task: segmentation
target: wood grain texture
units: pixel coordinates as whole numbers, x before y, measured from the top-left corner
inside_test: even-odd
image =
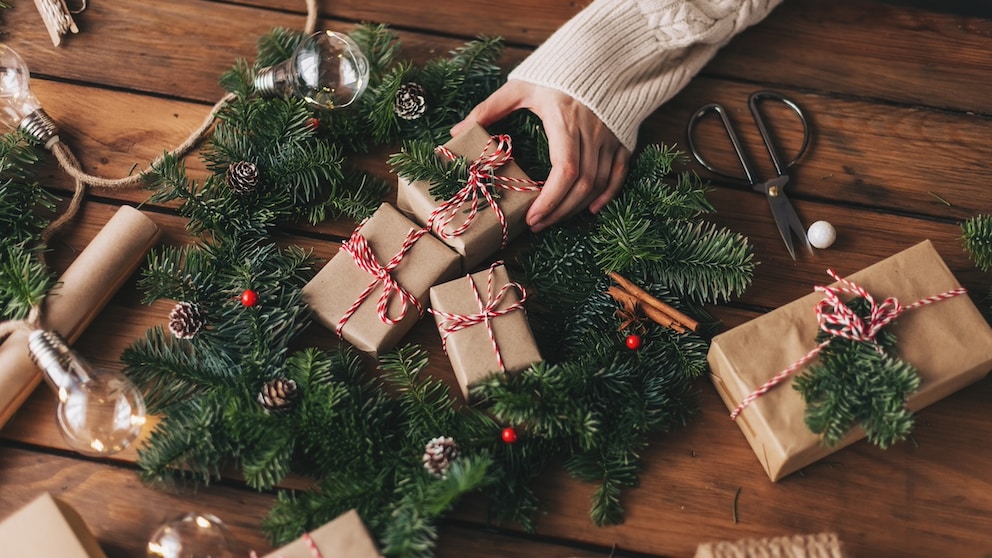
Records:
[[[810,115],[815,139],[787,189],[804,221],[826,219],[838,227],[839,239],[832,249],[790,260],[762,196],[733,181],[713,178],[714,222],[749,236],[758,265],[751,289],[731,303],[710,309],[729,328],[806,294],[827,280],[826,268],[847,274],[929,238],[976,301],[988,292],[989,274],[976,271],[961,247],[959,221],[992,210],[992,108],[987,86],[992,67],[992,21],[873,2],[787,0],[764,22],[734,39],[694,81],[646,122],[641,141],[685,145],[685,122],[698,105],[716,100],[729,108],[763,173],[770,172],[744,106],[748,93],[771,88],[794,97]],[[770,482],[706,377],[697,381],[699,413],[684,429],[655,437],[645,454],[640,487],[625,493],[626,523],[616,527],[594,528],[587,515],[591,488],[554,469],[540,480],[543,503],[536,534],[487,527],[483,498],[470,498],[443,527],[438,556],[691,556],[699,542],[834,530],[857,556],[983,556],[991,553],[992,481],[987,444],[992,428],[986,418],[992,383],[988,378],[920,412],[912,440],[883,451],[860,442],[774,484]],[[5,13],[5,41],[19,51],[34,71],[33,88],[88,172],[107,177],[125,176],[183,140],[222,93],[216,80],[238,57],[253,58],[255,38],[275,26],[302,27],[304,3],[287,0],[132,2],[114,0],[95,3],[77,19],[82,31],[54,50],[32,5],[20,3]],[[234,472],[224,483],[192,492],[168,492],[139,484],[133,448],[105,462],[69,454],[52,420],[53,400],[42,386],[0,433],[0,518],[44,491],[56,492],[78,508],[110,556],[141,556],[145,539],[163,520],[194,508],[220,515],[237,535],[239,555],[267,548],[259,526],[273,498],[244,488]],[[440,5],[418,2],[320,1],[322,23],[343,31],[362,20],[385,21],[398,29],[409,57],[418,61],[439,55],[480,33],[503,35],[515,46],[507,50],[506,64],[514,63],[587,2],[513,0],[498,11],[476,0]],[[99,365],[120,368],[119,353],[151,326],[167,322],[168,301],[145,306],[132,278],[79,340],[78,349]],[[72,226],[53,243],[52,269],[63,270],[122,203],[141,204],[147,192],[93,192]],[[322,260],[332,257],[355,223],[340,221],[280,230],[279,242],[309,248]],[[408,337],[431,352],[430,373],[459,391],[432,323],[423,319]],[[174,205],[147,206],[167,245],[190,243]],[[716,161],[731,164],[718,128],[701,128],[699,139]],[[775,113],[774,133],[787,151],[800,138],[788,115]],[[383,146],[360,160],[365,169],[389,179],[385,158],[397,146]],[[40,181],[60,194],[72,189],[72,181],[50,163]],[[331,346],[337,342],[328,330],[314,325],[300,339],[301,346]],[[206,171],[194,154],[186,159],[193,177]],[[526,234],[513,249],[526,249]],[[293,478],[286,486],[306,486]]]

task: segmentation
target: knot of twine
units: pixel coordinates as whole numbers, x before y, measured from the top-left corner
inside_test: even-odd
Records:
[[[484,302],[472,276],[466,276],[480,311],[474,314],[455,314],[433,309],[428,309],[431,313],[442,318],[439,327],[442,334],[442,349],[446,351],[446,342],[449,335],[456,332],[478,324],[485,324],[486,328],[500,371],[506,372],[505,364],[492,326],[492,320],[518,310],[524,310],[524,303],[527,298],[527,293],[523,286],[515,282],[509,282],[502,286],[499,291],[494,294],[494,271],[503,262],[495,262],[490,266],[487,277],[486,302]],[[508,293],[515,288],[521,295],[518,301],[498,310],[498,307]]]
[[[428,225],[442,239],[451,239],[464,233],[474,221],[480,209],[480,196],[484,199],[495,215],[500,224],[502,235],[501,248],[505,247],[508,241],[508,226],[506,218],[490,190],[490,185],[509,190],[524,192],[536,191],[543,185],[542,181],[497,175],[498,169],[513,160],[511,138],[507,135],[491,136],[479,156],[469,164],[466,184],[450,199],[438,206],[430,215]],[[462,224],[450,232],[446,229],[466,203],[470,204],[467,216]],[[439,146],[434,150],[452,161],[460,157],[444,146]],[[492,154],[487,153],[494,142],[496,147]]]
[[[384,265],[380,264],[364,236],[360,232],[361,227],[357,227],[350,238],[340,249],[349,254],[358,267],[374,277],[371,282],[344,314],[336,326],[337,336],[342,337],[345,324],[372,292],[378,284],[382,283],[382,291],[377,302],[376,311],[381,321],[386,324],[393,325],[403,320],[411,303],[421,315],[423,311],[420,301],[394,279],[390,273],[402,262],[404,257],[419,239],[428,232],[426,228],[410,230],[396,254]],[[388,314],[389,303],[394,295],[399,296],[402,306],[398,317],[392,319]]]
[[[814,291],[824,293],[824,298],[818,302],[814,309],[819,329],[829,334],[828,338],[819,344],[794,363],[777,374],[742,400],[730,415],[734,421],[746,407],[795,373],[813,359],[828,345],[838,337],[858,342],[872,343],[878,351],[883,352],[875,339],[880,330],[893,321],[903,312],[958,296],[967,293],[966,288],[960,287],[921,299],[904,307],[896,297],[889,297],[878,303],[863,287],[840,277],[832,270],[826,271],[840,286],[816,286]],[[870,309],[868,320],[864,320],[840,299],[842,292],[864,298],[869,303]]]

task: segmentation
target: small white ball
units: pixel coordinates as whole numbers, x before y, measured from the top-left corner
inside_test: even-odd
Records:
[[[807,238],[812,246],[819,249],[825,249],[831,246],[836,241],[836,230],[829,222],[821,220],[811,224],[807,232]]]

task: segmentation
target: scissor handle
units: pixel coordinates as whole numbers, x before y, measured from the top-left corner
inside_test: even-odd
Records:
[[[766,91],[758,91],[749,96],[749,108],[764,144],[778,175],[782,175],[802,158],[808,148],[810,137],[810,130],[807,117],[800,107],[793,101],[777,93]],[[797,114],[803,129],[803,139],[799,152],[791,161],[783,165],[775,148],[772,139],[759,108],[760,102],[767,99],[776,100],[784,104]],[[697,122],[711,112],[718,115],[736,154],[748,182],[752,185],[758,184],[757,175],[743,148],[742,143],[724,107],[716,102],[698,108],[690,118],[687,124],[687,145],[694,158],[707,170],[723,177],[739,180],[740,176],[727,173],[717,168],[706,160],[696,146],[694,135]]]
[[[780,94],[769,91],[759,91],[750,95],[748,101],[750,112],[762,138],[764,144],[778,175],[784,174],[786,169],[790,168],[800,160],[808,148],[810,136],[810,129],[806,115],[794,101]],[[786,105],[798,116],[803,128],[803,139],[798,153],[792,160],[783,166],[759,108],[759,102],[768,99],[776,100]]]
[[[739,180],[739,175],[733,175],[722,171],[706,161],[696,147],[694,139],[694,132],[697,121],[712,112],[718,115],[742,167],[746,178],[751,185],[757,183],[756,175],[743,149],[742,144],[723,106],[715,102],[701,107],[689,118],[686,131],[688,148],[695,159],[705,168],[711,172],[727,178]]]

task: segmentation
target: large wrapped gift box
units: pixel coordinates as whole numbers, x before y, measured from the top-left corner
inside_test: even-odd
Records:
[[[106,558],[97,541],[77,512],[70,506],[48,493],[44,493],[0,523],[0,555],[14,557],[102,558]]]
[[[992,368],[992,330],[968,296],[963,295],[910,310],[886,327],[897,339],[897,357],[914,366],[920,374],[921,386],[907,400],[906,407],[914,412],[984,377]],[[775,375],[805,356],[814,346],[818,328],[813,308],[824,296],[815,292],[713,338],[708,357],[714,385],[729,409],[735,409],[741,401]],[[863,430],[856,428],[841,442],[831,447],[821,444],[820,438],[808,429],[804,420],[805,402],[789,378],[748,405],[735,419],[771,480],[776,481],[863,437]],[[845,278],[863,287],[878,300],[894,296],[904,305],[960,287],[958,282],[928,240]]]
[[[328,558],[382,558],[355,509],[351,510],[312,532],[265,556],[264,558],[312,558],[319,555]]]
[[[478,211],[464,231],[456,235],[452,234],[463,226],[470,215],[471,201],[452,207],[452,220],[442,227],[436,226],[432,232],[460,255],[463,260],[463,271],[470,272],[502,248],[503,228],[496,214],[480,196],[478,200]],[[495,194],[497,203],[505,219],[507,239],[511,240],[525,229],[525,216],[531,204],[539,192],[537,185],[531,181],[524,171],[511,159],[496,170],[496,175],[506,178],[509,182],[495,180]],[[437,199],[429,193],[433,184],[425,180],[409,181],[400,175],[398,182],[397,207],[413,220],[427,227],[434,211],[448,200]],[[470,163],[483,155],[491,155],[496,149],[496,142],[490,142],[491,135],[481,126],[473,125],[443,146],[456,155],[465,157]],[[502,187],[503,184],[528,188],[524,191]]]
[[[493,265],[488,269],[435,286],[430,291],[431,307],[449,358],[465,399],[469,401],[471,385],[494,373],[504,372],[510,374],[520,372],[541,359],[518,292],[519,285],[512,283],[503,265]]]
[[[417,308],[395,291],[389,296],[385,315],[397,323],[391,324],[381,320],[377,307],[386,286],[384,281],[359,266],[351,254],[342,249],[318,273],[303,289],[303,299],[314,313],[317,320],[360,350],[376,355],[393,347],[415,324],[422,316]],[[390,279],[424,305],[431,286],[451,278],[459,272],[459,256],[430,234],[422,234],[401,258],[398,264],[388,272]],[[367,245],[377,264],[384,267],[400,253],[411,232],[422,229],[384,202],[374,214],[357,229],[350,242],[360,236]],[[351,315],[347,316],[364,292],[365,297]],[[342,327],[341,321],[343,317],[347,317]]]

